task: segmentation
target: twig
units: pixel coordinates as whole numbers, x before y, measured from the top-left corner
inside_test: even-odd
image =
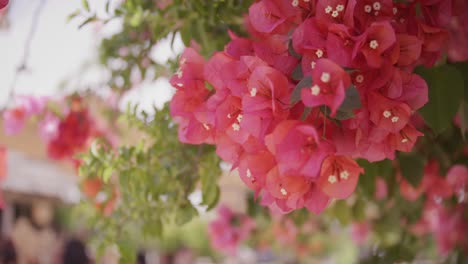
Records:
[[[5,109],[9,101],[13,99],[15,92],[14,92],[19,75],[23,73],[27,68],[27,62],[30,56],[31,44],[36,31],[41,13],[44,6],[47,0],[41,0],[35,10],[33,16],[31,23],[31,26],[24,44],[22,60],[21,60],[19,65],[14,73],[12,82],[11,83],[7,97],[6,105],[2,107]]]

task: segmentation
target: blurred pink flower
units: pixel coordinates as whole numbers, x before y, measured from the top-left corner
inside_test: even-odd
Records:
[[[371,224],[367,222],[356,222],[351,225],[351,237],[354,242],[360,245],[365,243],[369,235],[371,228]]]
[[[14,107],[16,108],[9,109],[4,111],[3,114],[4,130],[7,135],[12,135],[16,134],[20,132],[24,126],[24,123],[26,119],[26,115],[25,110],[21,107]]]
[[[57,137],[58,132],[58,128],[60,121],[58,117],[53,114],[49,113],[47,113],[45,117],[39,124],[39,130],[41,138],[45,141],[48,142],[53,139]]]
[[[375,197],[377,200],[381,200],[386,198],[388,194],[388,190],[387,185],[384,179],[378,177],[376,181],[376,184]]]
[[[4,127],[5,133],[9,135],[13,135],[19,133],[22,129],[27,119],[33,115],[38,114],[42,112],[45,106],[46,102],[46,97],[19,96],[15,98],[15,103],[13,108],[5,110],[3,113]]]
[[[232,210],[225,206],[221,206],[218,210],[218,218],[209,224],[209,234],[211,238],[212,246],[216,249],[231,255],[235,255],[239,244],[248,237],[250,233],[255,227],[255,223],[248,215],[233,212]]]

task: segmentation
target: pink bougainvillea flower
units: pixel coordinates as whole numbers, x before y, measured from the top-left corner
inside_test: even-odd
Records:
[[[13,108],[5,110],[3,113],[4,125],[5,133],[11,135],[16,134],[20,132],[24,126],[24,123],[33,115],[40,114],[43,110],[45,105],[46,99],[45,97],[21,96],[15,97],[15,103]]]
[[[371,229],[371,224],[368,222],[356,222],[351,224],[351,237],[353,241],[359,245],[361,245],[365,243],[369,236]]]
[[[450,169],[447,174],[446,179],[447,177],[447,182],[451,185],[458,199],[458,202],[461,203],[465,201],[468,201],[468,169],[466,166],[462,165],[455,165],[450,168]]]
[[[14,107],[16,108],[5,110],[3,113],[3,118],[5,134],[12,135],[19,133],[22,129],[26,120],[26,113],[24,108],[20,107]]]
[[[343,156],[336,156],[332,155],[325,159],[322,164],[320,176],[318,180],[318,186],[323,192],[331,197],[339,199],[345,199],[351,195],[356,187],[360,174],[365,171],[351,158]]]
[[[399,102],[393,101],[379,94],[375,93],[369,93],[369,101],[370,119],[374,124],[380,128],[390,132],[396,133],[405,127],[409,120],[411,114],[411,110],[408,105]]]
[[[245,129],[253,136],[257,138],[262,138],[272,130],[272,126],[277,122],[285,119],[288,115],[288,104],[290,95],[290,91],[292,87],[287,78],[279,71],[267,66],[260,66],[255,68],[247,83],[248,91],[242,98],[242,105],[244,112],[242,120],[245,125],[238,130]]]
[[[325,105],[331,108],[331,116],[335,115],[336,111],[343,102],[345,95],[345,89],[347,89],[351,83],[349,75],[339,66],[329,59],[319,59],[317,62],[315,67],[312,72],[313,86],[309,89],[303,89],[301,92],[301,97],[305,106],[313,107]]]
[[[261,41],[255,42],[253,45],[256,56],[266,62],[271,66],[276,69],[288,76],[290,75],[298,63],[298,60],[289,54],[288,45],[289,38],[285,36],[276,35],[269,37],[265,38]]]
[[[291,171],[310,178],[317,178],[323,159],[328,155],[334,151],[334,148],[329,142],[320,140],[314,127],[296,120],[288,120],[280,123],[271,134],[267,135],[265,139],[265,143],[271,153],[275,155],[278,165],[280,173]]]
[[[393,8],[393,0],[381,0],[377,1],[373,0],[361,0],[356,2],[357,3],[354,9],[354,15],[356,19],[355,23],[357,28],[361,30],[365,30],[372,22],[389,20],[393,17],[394,13]]]
[[[76,111],[70,111],[66,117],[59,122],[57,136],[50,141],[49,141],[47,146],[48,156],[53,159],[58,159],[71,158],[79,151],[83,150],[90,136],[92,125],[92,121],[86,109]]]
[[[398,176],[396,177],[400,179],[400,192],[401,194],[406,200],[413,201],[417,200],[424,191],[424,187],[421,183],[418,187],[414,187],[408,182],[404,179],[402,178],[401,174],[396,175]]]
[[[309,190],[304,196],[304,206],[310,211],[316,214],[320,214],[329,204],[331,199],[319,188],[317,184],[313,184]]]
[[[179,68],[175,74],[170,81],[171,85],[177,89],[185,88],[183,86],[194,86],[192,82],[200,81],[204,81],[204,71],[205,61],[201,55],[193,48],[186,48],[180,57],[179,62]]]
[[[400,151],[405,152],[411,152],[413,148],[416,143],[418,137],[423,136],[423,134],[417,130],[410,124],[407,124],[403,129],[396,133],[393,133],[388,136],[389,145],[393,148]]]
[[[354,47],[364,56],[368,66],[372,67],[377,68],[381,67],[385,60],[383,56],[385,51],[392,47],[396,42],[396,38],[395,33],[392,27],[389,22],[373,22],[367,29],[358,39],[359,44]]]
[[[275,167],[268,172],[267,177],[266,188],[271,195],[275,198],[280,199],[287,199],[292,198],[297,199],[301,197],[309,190],[310,186],[306,178],[299,175],[287,174],[280,174],[280,173],[277,167]]]
[[[7,150],[5,146],[0,145],[0,182],[4,179],[6,178],[7,174]]]
[[[422,46],[423,42],[417,37],[405,34],[397,34],[397,41],[399,49],[399,54],[398,65],[403,67],[411,65],[417,62],[421,54]]]
[[[262,0],[251,5],[249,9],[249,20],[254,29],[259,32],[264,33],[287,33],[291,26],[297,23],[300,18],[300,10],[291,4],[291,1],[287,0]]]
[[[310,18],[306,20],[296,28],[293,34],[292,39],[293,48],[297,53],[302,54],[307,50],[314,51],[319,54],[318,58],[322,57],[326,43],[326,39],[327,35],[326,32],[320,30],[317,26],[315,18]],[[320,48],[321,52],[319,50]]]
[[[382,178],[381,177],[377,177],[376,179],[375,192],[375,197],[377,200],[381,200],[387,198],[388,194],[388,189],[386,181]]]
[[[255,222],[251,218],[246,215],[234,212],[226,206],[223,205],[218,208],[218,218],[211,222],[208,227],[209,234],[211,239],[211,243],[214,248],[231,255],[235,255],[238,247],[240,243],[247,239],[250,234],[255,227]]]
[[[258,194],[261,189],[264,188],[266,181],[266,175],[276,164],[275,160],[273,155],[266,150],[258,152],[254,154],[250,154],[246,153],[242,157],[239,164],[239,173],[241,178],[247,186],[253,190]]]
[[[322,27],[326,27],[331,24],[345,24],[346,26],[353,27],[354,25],[354,20],[353,16],[354,10],[356,4],[356,0],[318,0],[316,6],[316,13],[317,23]]]
[[[356,56],[357,52],[356,45],[356,38],[352,34],[352,30],[353,29],[341,24],[331,24],[328,28],[328,33],[326,45],[326,49],[327,57],[336,63],[343,67],[353,67],[353,61]]]
[[[9,1],[10,0],[0,0],[0,10],[4,8],[8,5]]]

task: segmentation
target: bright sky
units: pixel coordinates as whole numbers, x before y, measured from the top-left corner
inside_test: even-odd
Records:
[[[100,36],[109,35],[119,29],[120,25],[118,20],[107,25],[98,32],[96,25],[88,25],[78,30],[79,19],[67,23],[66,19],[68,15],[81,7],[81,1],[46,0],[37,25],[37,29],[31,44],[30,55],[27,63],[28,71],[19,76],[15,89],[15,94],[50,95],[55,95],[60,92],[59,85],[65,80],[71,80],[70,89],[84,88],[89,84],[97,83],[105,77],[105,72],[97,65],[97,52]],[[25,42],[31,26],[33,14],[41,1],[21,0],[14,0],[10,2],[8,16],[9,28],[0,30],[0,106],[5,105],[15,71],[22,59]],[[171,97],[172,91],[168,86],[167,80],[160,79],[155,82],[143,83],[140,87],[129,92],[123,103],[130,101],[140,103],[143,109],[149,109],[152,104],[161,105]],[[175,46],[175,53],[169,46],[169,41],[164,41],[153,50],[153,58],[163,62],[177,54],[184,47],[179,38]],[[91,9],[101,11],[97,14],[104,16],[103,10],[106,0],[92,0]]]

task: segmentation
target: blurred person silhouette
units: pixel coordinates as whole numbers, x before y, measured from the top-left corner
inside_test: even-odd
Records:
[[[146,264],[145,252],[143,251],[139,251],[137,255],[137,264]]]
[[[63,264],[90,264],[91,262],[86,252],[86,248],[84,244],[81,240],[74,238],[72,238],[65,243],[62,261]]]
[[[15,247],[12,240],[8,239],[7,240],[1,241],[0,242],[0,264],[16,264],[17,262],[17,255]]]

